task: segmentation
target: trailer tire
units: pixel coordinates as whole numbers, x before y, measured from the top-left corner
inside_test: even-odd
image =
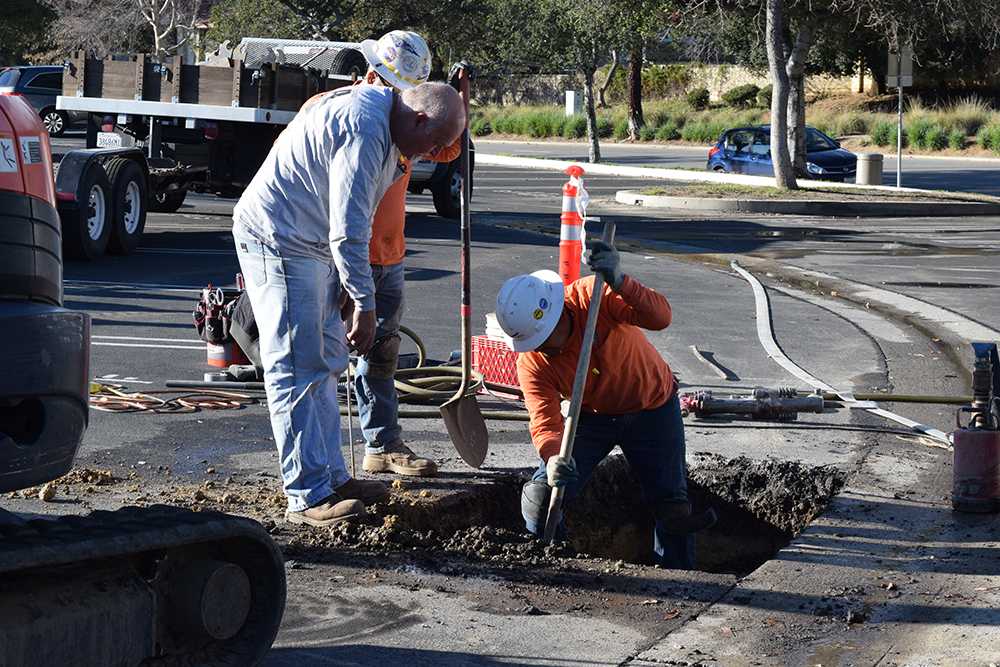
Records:
[[[177,211],[184,203],[187,193],[187,189],[178,189],[164,192],[155,193],[149,197],[149,210],[154,212],[163,213],[172,213]]]
[[[119,255],[128,255],[135,251],[143,235],[148,203],[148,188],[145,173],[139,164],[129,158],[114,158],[106,164],[105,169],[112,187],[112,206],[111,231],[107,248],[109,253]]]
[[[353,48],[343,48],[336,54],[331,63],[331,73],[339,75],[355,75],[359,78],[363,77],[367,71],[369,67],[367,60],[361,52]]]
[[[103,166],[92,160],[86,168],[77,185],[76,194],[77,206],[61,214],[64,255],[68,257],[89,260],[95,259],[103,255],[107,247],[111,231],[112,211],[111,185]]]

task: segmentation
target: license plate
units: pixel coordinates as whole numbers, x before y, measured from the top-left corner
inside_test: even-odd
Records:
[[[99,132],[97,135],[97,146],[101,148],[121,148],[123,144],[122,137],[118,134],[111,132]]]

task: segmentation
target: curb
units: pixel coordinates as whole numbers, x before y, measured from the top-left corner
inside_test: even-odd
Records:
[[[477,153],[476,164],[524,169],[562,171],[572,165],[582,166],[587,174],[667,181],[713,183],[774,187],[774,178],[680,169],[630,166],[605,163],[593,164],[578,160],[574,161]],[[868,185],[799,179],[798,186],[802,189],[834,189],[849,192],[875,193],[879,192],[916,194],[940,200],[945,199],[955,200],[959,203],[981,202],[1000,205],[1000,198],[984,194],[922,189],[905,187],[899,188],[883,185]]]
[[[759,200],[737,199],[711,199],[692,197],[678,197],[640,194],[634,191],[622,190],[616,192],[615,199],[620,204],[653,208],[733,213],[761,213],[839,217],[881,217],[914,216],[927,217],[993,215],[1000,214],[1000,204],[964,202],[881,202],[830,200]]]

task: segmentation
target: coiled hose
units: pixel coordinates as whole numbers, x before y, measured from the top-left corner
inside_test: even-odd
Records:
[[[447,365],[424,366],[427,359],[426,350],[422,340],[412,329],[400,325],[400,333],[412,340],[417,350],[417,366],[413,368],[397,369],[394,378],[394,385],[401,405],[414,406],[438,406],[451,399],[460,387],[462,376],[461,366]],[[243,391],[264,391],[264,382],[221,382],[167,381],[166,386],[172,388],[232,390]],[[468,391],[477,393],[484,390],[498,400],[516,403],[509,396],[522,400],[523,396],[519,389],[485,381],[480,373],[473,371]],[[504,410],[487,407],[480,409],[485,419],[528,422],[529,418],[522,405],[517,403],[517,409]],[[399,418],[440,418],[440,412],[435,408],[401,407],[398,412]],[[347,416],[346,397],[346,387],[342,383],[338,388],[338,395],[341,399],[340,413]],[[352,405],[351,414],[357,415],[357,409]],[[352,372],[357,359],[351,359]]]

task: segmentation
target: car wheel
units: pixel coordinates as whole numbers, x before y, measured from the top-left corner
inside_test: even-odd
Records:
[[[108,248],[109,253],[124,255],[130,254],[136,249],[143,233],[148,203],[146,176],[139,164],[132,160],[124,158],[115,158],[107,164],[106,171],[112,186],[112,219]]]
[[[187,192],[187,189],[177,189],[164,192],[158,192],[149,198],[149,210],[154,212],[167,213],[171,213],[175,212],[181,207],[185,200]]]
[[[727,173],[725,168],[721,166],[717,166],[713,168],[713,172],[718,173]]]
[[[444,178],[432,187],[432,194],[436,212],[442,217],[453,219],[459,219],[461,215],[461,187],[462,183],[460,169],[461,159],[457,158],[449,164]],[[473,151],[469,188],[471,193],[474,187],[474,153]]]
[[[67,116],[64,112],[54,109],[46,109],[40,115],[43,123],[51,137],[58,137],[63,135],[68,124]]]
[[[101,256],[106,250],[111,232],[112,208],[111,184],[103,167],[96,162],[90,162],[78,183],[76,195],[77,206],[62,216],[64,251],[66,256],[82,259],[91,260]]]

